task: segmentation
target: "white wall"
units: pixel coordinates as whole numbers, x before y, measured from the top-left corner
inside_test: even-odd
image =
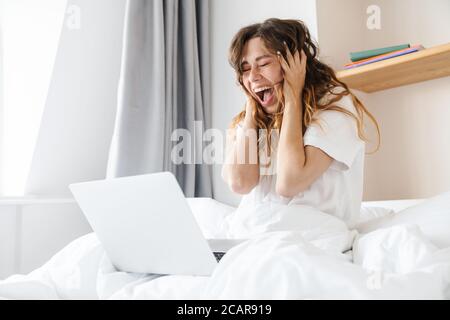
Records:
[[[66,245],[73,240],[92,231],[88,223],[82,214],[80,209],[73,199],[19,198],[0,198],[0,280],[12,274],[18,273],[25,274],[41,266]]]
[[[18,269],[16,259],[17,237],[17,212],[16,207],[12,206],[0,206],[0,222],[1,220],[0,227],[0,280],[14,273]]]
[[[48,94],[26,188],[27,195],[51,197],[71,196],[67,187],[69,183],[86,180],[100,179],[105,177],[109,148],[114,126],[117,90],[119,76],[122,42],[123,21],[125,12],[125,0],[68,0],[68,8],[80,8],[80,29],[73,29],[72,11],[68,12],[61,35]],[[58,204],[58,199],[47,204],[40,203],[21,206],[21,215],[9,205],[4,205],[5,199],[0,199],[0,278],[17,272],[26,273],[38,267],[69,242],[91,230],[79,208],[75,203]]]
[[[3,157],[1,156],[4,149],[4,144],[3,140],[4,132],[3,127],[4,126],[0,125],[0,194],[2,194],[4,186],[3,185],[3,180],[2,176],[3,168]],[[3,4],[3,0],[0,0],[0,70],[4,70],[3,69],[3,45],[2,34],[3,36],[2,27],[2,20]],[[3,123],[3,87],[3,73],[0,71],[0,124]]]
[[[66,0],[5,0],[3,4],[1,16],[3,43],[3,67],[0,71],[3,75],[3,98],[4,102],[3,111],[4,120],[0,125],[4,141],[1,157],[4,164],[0,168],[1,182],[3,186],[0,194],[8,196],[23,195],[41,119],[50,82],[59,40],[65,15]]]
[[[317,40],[316,7],[316,0],[307,0],[303,1],[293,0],[213,0],[211,4],[211,41],[212,85],[212,127],[222,130],[224,137],[226,129],[234,116],[244,109],[245,98],[236,84],[234,72],[228,62],[228,49],[233,36],[240,28],[252,23],[261,22],[270,17],[302,19],[311,31],[311,36]],[[232,193],[221,179],[221,165],[213,165],[213,178],[214,198],[227,204],[237,205],[241,197]]]
[[[68,8],[78,8],[80,13],[80,29],[74,28],[73,12],[68,13],[61,36],[48,95],[26,189],[26,194],[60,196],[70,195],[67,185],[73,182],[105,178],[108,153],[114,125],[116,106],[117,88],[120,69],[123,24],[125,9],[125,0],[68,0]]]
[[[366,156],[365,169],[364,200],[423,198],[450,190],[450,128],[447,123],[450,118],[450,77],[448,77],[368,94],[355,91],[377,119],[381,128],[382,138],[381,149],[376,154]],[[450,1],[446,0],[342,0],[338,2],[333,0],[317,0],[319,41],[323,58],[337,70],[341,69],[343,64],[349,61],[348,52],[405,43],[422,44],[427,47],[450,42]],[[366,10],[369,5],[378,5],[381,10],[381,30],[369,30],[366,26]]]
[[[73,203],[52,204],[36,204],[23,206],[22,215],[18,229],[20,230],[18,239],[19,249],[16,253],[16,272],[24,274],[28,273],[41,266],[46,262],[56,253],[73,240],[92,231],[92,230],[77,204]]]

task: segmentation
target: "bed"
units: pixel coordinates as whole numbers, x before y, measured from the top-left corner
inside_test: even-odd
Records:
[[[354,227],[345,230],[333,221],[307,221],[315,227],[305,230],[274,230],[253,238],[231,249],[222,259],[211,277],[121,273],[110,262],[93,232],[75,240],[60,251],[41,267],[26,275],[14,275],[0,282],[0,299],[7,299],[450,299],[450,191],[428,199],[400,200],[364,202],[361,208],[361,219]],[[189,198],[188,201],[206,238],[218,238],[223,231],[223,219],[236,209],[210,198]],[[351,250],[341,250],[347,243],[351,238]]]

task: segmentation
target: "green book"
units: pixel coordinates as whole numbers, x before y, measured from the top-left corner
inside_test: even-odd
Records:
[[[389,53],[391,52],[405,49],[410,48],[410,44],[402,44],[404,45],[400,45],[382,48],[375,49],[356,52],[351,52],[350,54],[350,58],[352,62],[354,62],[365,59],[375,56],[384,54]]]

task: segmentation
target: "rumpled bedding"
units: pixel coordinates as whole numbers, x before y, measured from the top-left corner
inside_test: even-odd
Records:
[[[293,207],[288,209],[277,222],[268,227],[264,231],[233,248],[223,257],[212,275],[208,277],[127,273],[117,270],[108,258],[94,233],[83,236],[75,240],[59,252],[43,266],[26,275],[14,275],[0,282],[0,298],[5,299],[450,299],[450,248],[438,248],[423,234],[417,225],[407,224],[380,229],[364,234],[349,229],[336,218],[326,214],[316,215],[311,211]],[[205,235],[220,238],[226,230],[224,222],[230,213],[216,213],[206,210],[193,210]]]

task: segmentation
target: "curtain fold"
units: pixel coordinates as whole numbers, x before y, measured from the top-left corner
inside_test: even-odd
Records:
[[[194,121],[201,121],[204,130],[211,128],[210,93],[209,36],[208,32],[209,16],[208,0],[128,0],[125,20],[124,41],[115,128],[110,150],[107,177],[117,177],[164,171],[173,172],[187,197],[212,197],[212,170],[210,165],[200,163],[203,146],[200,132],[196,132]],[[170,140],[173,131],[180,128],[188,130],[191,135],[193,146],[191,150],[195,157],[192,163],[175,164],[171,159],[172,148],[179,142]]]

